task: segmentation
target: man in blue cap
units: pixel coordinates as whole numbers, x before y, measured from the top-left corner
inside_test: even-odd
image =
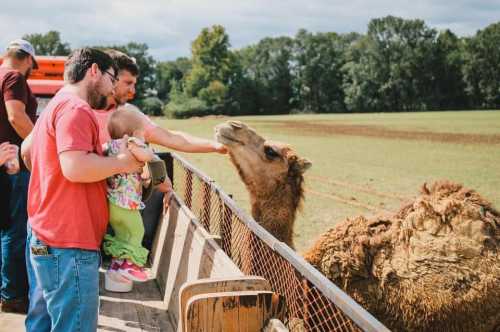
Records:
[[[27,194],[29,179],[29,173],[25,165],[20,160],[20,170],[14,174],[3,166],[0,170],[0,190],[3,194],[2,200],[8,201],[8,210],[7,217],[0,220],[1,269],[0,273],[1,279],[0,295],[2,312],[26,313],[28,300],[27,295],[27,281],[25,255],[26,230],[27,222]],[[27,40],[18,39],[9,43],[0,66],[0,143],[9,142],[19,147],[24,139],[32,131],[36,118],[37,101],[27,83],[27,79],[33,69],[38,68],[33,47]],[[5,197],[6,193],[10,193],[9,197]]]

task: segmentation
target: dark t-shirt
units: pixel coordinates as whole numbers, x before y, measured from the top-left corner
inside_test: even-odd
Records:
[[[23,140],[17,133],[10,123],[8,119],[5,102],[11,100],[18,100],[26,105],[25,111],[34,124],[36,120],[37,101],[29,87],[25,78],[19,71],[5,68],[0,68],[0,143],[8,141],[12,144],[20,146]],[[21,169],[26,170],[24,165],[21,161]]]

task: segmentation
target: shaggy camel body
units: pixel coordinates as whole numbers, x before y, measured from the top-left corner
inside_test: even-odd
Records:
[[[500,331],[500,214],[476,192],[450,182],[437,182],[429,188],[424,185],[420,196],[413,202],[401,208],[399,212],[390,217],[368,219],[361,217],[345,220],[322,235],[305,255],[305,259],[343,289],[393,331]],[[311,165],[308,161],[299,157],[287,145],[267,141],[241,122],[231,121],[216,127],[216,139],[228,146],[230,157],[250,193],[253,216],[260,224],[279,239],[293,247],[293,227],[296,211],[303,197],[303,173]]]

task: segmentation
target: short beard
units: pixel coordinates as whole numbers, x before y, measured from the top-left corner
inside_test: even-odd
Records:
[[[91,108],[94,109],[101,110],[106,108],[107,104],[107,96],[103,95],[100,91],[101,91],[101,86],[100,82],[99,82],[92,86],[88,88],[88,101]]]

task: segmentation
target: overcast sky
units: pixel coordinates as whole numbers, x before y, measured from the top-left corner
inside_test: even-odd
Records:
[[[168,60],[190,55],[190,45],[202,28],[217,24],[223,25],[229,35],[232,48],[238,48],[255,43],[264,37],[285,35],[293,36],[301,27],[313,32],[332,31],[342,33],[354,31],[365,33],[370,19],[389,15],[423,19],[429,26],[442,30],[448,28],[460,36],[473,35],[476,31],[500,20],[500,0],[300,0],[279,1],[275,0],[130,0],[30,0],[1,0],[0,13],[0,44],[5,45],[11,40],[28,33],[45,33],[51,30],[59,30],[63,41],[68,42],[72,48],[88,45],[123,44],[132,41],[148,43],[151,54],[158,60]]]

